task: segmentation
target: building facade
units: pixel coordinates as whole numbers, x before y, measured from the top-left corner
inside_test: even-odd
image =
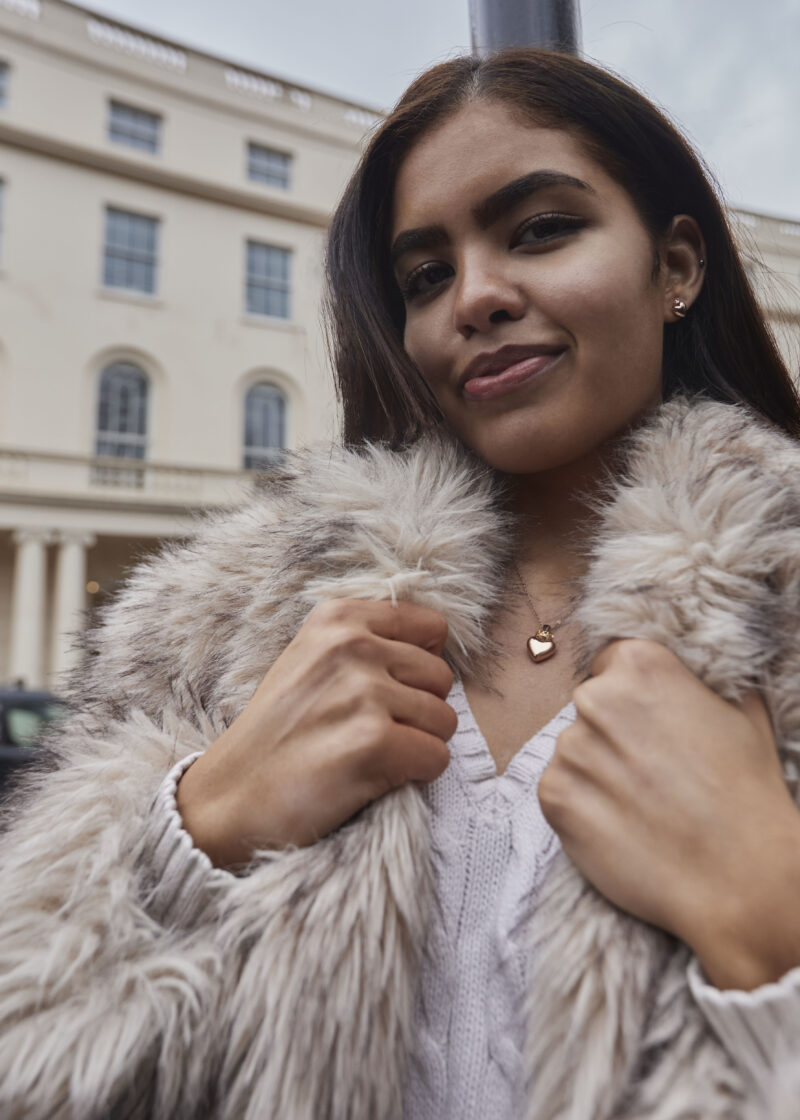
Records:
[[[253,471],[281,451],[334,433],[335,407],[319,316],[324,238],[331,213],[377,115],[373,111],[148,34],[63,0],[0,0],[0,681],[55,688],[74,657],[70,637],[87,605],[102,603],[134,561],[166,539],[186,535],[197,512],[236,501],[252,485]],[[751,277],[793,370],[800,369],[800,224],[737,210],[734,218]]]
[[[319,319],[323,242],[332,209],[358,158],[365,133],[377,117],[368,109],[169,43],[61,0],[0,0],[0,680],[54,686],[73,656],[68,636],[86,605],[103,599],[133,560],[165,538],[185,535],[196,511],[234,501],[252,481],[252,471],[280,450],[333,434],[334,400]]]

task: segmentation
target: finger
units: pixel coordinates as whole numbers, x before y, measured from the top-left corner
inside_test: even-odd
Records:
[[[450,751],[443,740],[413,726],[396,724],[385,745],[384,763],[389,784],[395,788],[409,781],[431,782],[440,776],[447,767],[450,759]]]
[[[668,652],[664,646],[649,639],[635,638],[623,638],[610,641],[598,651],[591,663],[591,675],[597,676],[621,661],[627,666],[640,669],[644,666],[652,666],[655,659],[663,659]]]
[[[431,608],[403,601],[394,604],[384,600],[372,603],[368,618],[368,624],[374,633],[391,640],[412,644],[435,654],[441,654],[448,635],[448,624],[441,613]]]
[[[393,686],[387,700],[388,711],[394,720],[400,723],[415,727],[446,742],[453,736],[457,727],[457,715],[451,706],[429,692],[397,683]]]
[[[386,645],[385,653],[388,672],[397,681],[412,688],[425,690],[445,700],[453,686],[454,674],[441,657],[408,643],[378,639]]]
[[[412,644],[435,654],[441,654],[448,635],[448,626],[443,614],[431,608],[403,601],[394,604],[387,600],[332,599],[319,602],[310,613],[308,622],[326,627],[333,627],[341,631],[359,626],[364,627],[372,633],[388,639]]]
[[[611,663],[615,653],[615,648],[622,639],[618,639],[607,643],[596,653],[591,662],[589,677],[594,677],[598,676],[608,668]]]
[[[579,714],[574,722],[560,734],[550,765],[571,776],[599,786],[603,784],[603,775],[613,774],[613,783],[619,784],[621,778],[620,763],[612,744],[607,737]]]

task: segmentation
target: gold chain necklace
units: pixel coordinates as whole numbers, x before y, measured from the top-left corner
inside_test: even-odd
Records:
[[[518,581],[525,597],[530,607],[538,628],[534,635],[527,639],[526,646],[529,656],[534,663],[542,662],[554,656],[557,651],[554,634],[557,629],[569,620],[571,614],[559,620],[554,624],[542,623],[516,562],[512,560],[512,564]]]

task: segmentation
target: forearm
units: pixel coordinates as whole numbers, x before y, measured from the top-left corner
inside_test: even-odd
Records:
[[[707,978],[716,988],[748,991],[775,981],[800,964],[800,815],[792,804],[778,812],[770,829],[758,838],[758,844],[741,845],[742,856],[735,862],[735,874],[712,886],[684,937],[695,953]]]

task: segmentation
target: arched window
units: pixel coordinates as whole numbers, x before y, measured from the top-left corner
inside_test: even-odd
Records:
[[[146,456],[148,396],[148,380],[146,374],[134,363],[119,361],[111,364],[103,371],[99,387],[95,455],[144,460]],[[95,481],[108,484],[142,486],[144,474],[139,470],[120,470],[116,468],[98,467],[95,472]]]
[[[286,447],[286,400],[282,392],[272,384],[258,383],[250,388],[245,399],[244,430],[244,470],[262,469],[280,458],[282,449]]]

